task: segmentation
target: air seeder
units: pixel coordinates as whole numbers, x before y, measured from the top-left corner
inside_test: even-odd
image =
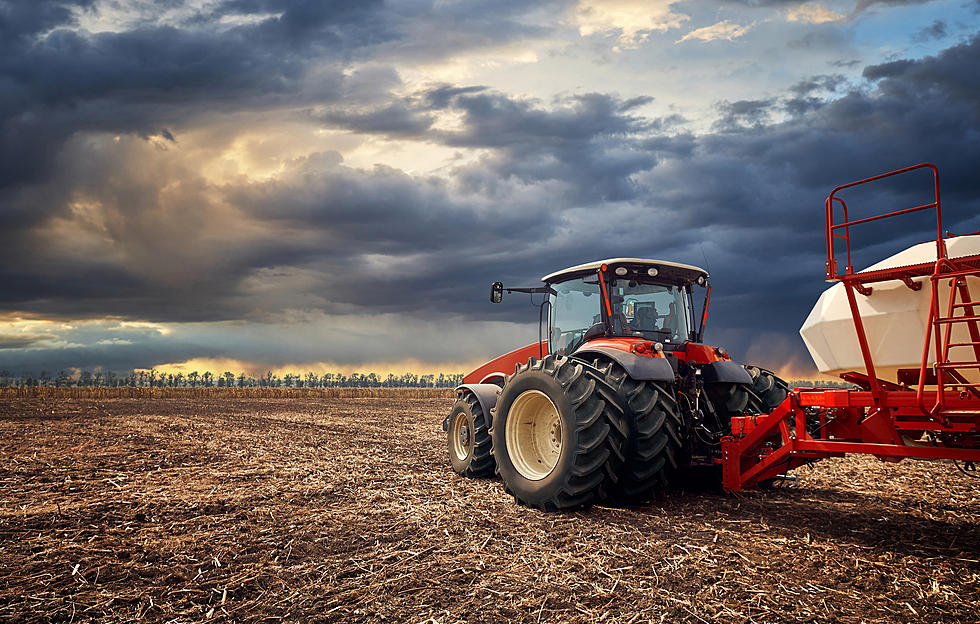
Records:
[[[703,344],[710,292],[705,269],[663,260],[617,258],[584,264],[546,275],[540,288],[506,288],[498,281],[491,286],[491,301],[499,304],[505,291],[542,296],[540,326],[548,332],[538,342],[496,358],[465,376],[452,410],[444,421],[451,464],[457,473],[469,477],[500,475],[506,489],[521,503],[552,511],[598,504],[637,504],[647,501],[669,483],[697,477],[720,480],[728,491],[767,485],[800,465],[846,453],[870,453],[890,462],[910,457],[980,462],[980,319],[969,290],[980,285],[980,235],[948,237],[943,236],[937,171],[925,163],[836,188],[826,200],[827,280],[839,282],[823,295],[801,332],[820,370],[837,372],[860,390],[792,390],[769,370],[733,362],[724,348]],[[933,208],[936,213],[938,238],[856,273],[851,265],[850,233],[855,225]],[[836,195],[846,188],[925,167],[935,176],[935,202],[865,219],[848,220],[847,205]],[[841,240],[847,254],[844,272],[838,270],[835,242]],[[695,289],[705,290],[700,314],[695,313]],[[922,359],[909,366],[909,341]],[[846,301],[850,316],[843,324],[840,301]],[[923,246],[936,252],[924,258]],[[888,360],[876,369],[876,357]],[[835,221],[840,207],[844,221]],[[914,296],[901,296],[900,287]]]

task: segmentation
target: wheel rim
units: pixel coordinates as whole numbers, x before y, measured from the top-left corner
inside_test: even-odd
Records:
[[[453,447],[453,453],[459,461],[465,461],[470,453],[470,447],[474,444],[470,437],[470,427],[466,420],[466,415],[462,412],[457,412],[456,416],[453,420],[453,425],[449,431],[449,439]]]
[[[508,454],[516,470],[524,477],[530,480],[542,480],[553,471],[558,462],[563,446],[561,420],[556,407],[548,396],[537,390],[527,390],[519,395],[511,405],[506,419],[505,436]]]

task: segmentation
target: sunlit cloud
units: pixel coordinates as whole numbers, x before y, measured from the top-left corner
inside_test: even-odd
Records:
[[[580,0],[574,15],[579,32],[583,37],[595,34],[617,35],[618,47],[625,49],[637,47],[648,38],[651,32],[663,32],[680,27],[691,18],[688,15],[675,11],[674,6],[681,3],[669,0],[605,0],[601,2],[590,0]]]
[[[814,2],[807,2],[795,7],[790,8],[787,12],[787,19],[791,22],[800,22],[812,24],[821,24],[831,22],[839,22],[847,19],[846,15],[833,11],[822,4]]]
[[[708,42],[718,40],[725,40],[732,41],[744,35],[753,28],[756,24],[751,24],[743,26],[725,20],[712,25],[696,29],[686,34],[674,43],[681,43],[686,41],[697,40]]]

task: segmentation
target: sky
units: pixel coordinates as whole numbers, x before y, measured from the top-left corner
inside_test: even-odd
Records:
[[[733,358],[802,378],[816,373],[797,332],[824,284],[823,200],[836,185],[923,161],[939,166],[945,229],[958,234],[980,231],[980,0],[708,1],[697,0],[459,1],[85,0],[69,1],[0,0],[0,368],[16,372],[112,370],[461,372],[537,338],[537,309],[522,295],[489,304],[489,283],[534,287],[543,274],[608,256],[651,257],[704,266],[711,273],[712,299],[705,342],[727,347]],[[855,235],[856,263],[865,265],[930,236],[922,215]],[[930,201],[928,178],[911,177],[855,197],[853,212],[903,208]]]

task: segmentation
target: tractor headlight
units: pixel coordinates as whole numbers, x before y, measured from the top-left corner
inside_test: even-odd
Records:
[[[650,277],[655,277],[657,276],[659,272],[657,268],[653,267],[649,268],[647,272]]]
[[[621,266],[615,269],[615,274],[618,276],[623,276],[627,275],[628,271],[629,270],[625,267]]]
[[[704,286],[706,282],[704,275],[701,275],[697,277],[697,282],[699,286]]]

